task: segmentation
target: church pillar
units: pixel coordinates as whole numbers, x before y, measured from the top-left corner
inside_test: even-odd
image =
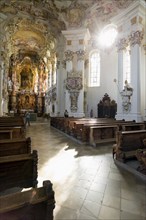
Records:
[[[85,72],[84,68],[85,64],[84,66],[85,58],[84,60],[85,56],[85,52],[84,50],[80,50],[76,52],[77,56],[77,67],[79,72],[82,72],[82,89],[80,91],[78,99],[78,107],[79,111],[78,109],[80,115],[84,115],[85,117],[84,106],[84,78]]]
[[[7,17],[0,13],[0,25],[1,23],[0,36],[1,41],[0,44],[0,116],[2,116],[6,113],[8,113],[8,93],[7,89],[8,75],[9,57],[9,43],[8,45],[9,40],[8,33],[7,34],[6,30],[2,24],[3,22]]]
[[[81,117],[85,116],[84,107],[84,64],[85,60],[84,59],[85,51],[89,38],[89,33],[87,29],[79,29],[77,30],[72,30],[62,31],[62,32],[66,39],[66,49],[65,53],[66,61],[66,79],[65,83],[66,87],[65,105],[65,109],[67,109],[69,113],[69,116],[80,117]]]
[[[143,69],[145,74],[144,79],[144,83],[145,81],[144,86],[144,90],[143,97],[145,101],[144,104],[144,121],[146,121],[146,65],[143,65]],[[143,64],[146,64],[146,38],[143,46],[144,51],[143,51],[145,55],[143,60]]]
[[[72,72],[71,71],[73,67],[73,63],[74,53],[75,52],[68,50],[66,51],[65,52],[66,67],[66,72],[67,73]],[[69,106],[70,100],[70,96],[71,98],[69,91],[70,90],[65,89],[65,109],[67,109],[69,113],[70,116],[70,113],[71,115]],[[66,79],[67,78],[67,74],[66,75]]]
[[[118,79],[115,79],[115,82],[118,90],[117,99],[117,112],[116,119],[119,120],[123,119],[123,113],[122,98],[120,92],[121,90],[122,92],[123,86],[123,76],[122,78],[123,74],[123,51],[124,47],[123,49],[124,44],[121,49],[120,47],[118,50]]]
[[[145,68],[143,67],[145,63],[142,58],[142,43],[145,30],[145,6],[143,2],[141,1],[137,1],[132,7],[130,13],[125,12],[122,16],[123,17],[117,17],[117,19],[113,20],[114,23],[118,25],[119,32],[119,36],[126,39],[127,45],[128,46],[125,47],[130,46],[130,60],[131,64],[130,73],[131,79],[129,83],[131,84],[127,86],[128,91],[127,95],[125,92],[125,88],[121,91],[120,82],[124,85],[123,81],[122,79],[119,83],[119,88],[118,99],[122,98],[122,105],[118,101],[119,106],[118,107],[117,115],[116,119],[134,120],[138,122],[139,122],[143,121],[144,111],[145,101],[144,101],[146,97],[145,94]],[[123,75],[123,71],[120,62],[120,60],[118,64],[121,71],[121,75]],[[128,103],[127,107],[127,111],[126,109],[126,105],[124,106],[126,98]],[[120,115],[120,107],[123,111],[123,118],[122,115],[122,110]],[[120,42],[119,45],[117,46],[120,46]],[[122,63],[122,58],[121,61]]]
[[[1,61],[0,66],[0,116],[4,115],[3,114],[3,98],[2,94],[3,88],[3,64]]]
[[[126,119],[128,117],[127,114],[124,114],[123,107],[123,101],[122,99],[121,92],[123,89],[123,53],[126,48],[128,44],[126,39],[124,38],[120,39],[120,40],[117,45],[118,49],[118,79],[115,79],[114,81],[116,84],[118,93],[117,98],[117,112],[116,119],[119,120]]]
[[[140,47],[142,39],[143,39],[143,33],[140,31],[136,31],[130,35],[131,55],[131,83],[133,88],[134,88],[132,97],[131,114],[131,118],[137,121],[138,122],[139,122],[143,121],[140,109],[141,111],[141,104],[140,87],[141,89],[140,82],[141,62],[141,47]]]

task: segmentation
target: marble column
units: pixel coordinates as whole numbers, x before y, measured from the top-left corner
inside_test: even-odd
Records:
[[[143,33],[140,31],[136,31],[130,35],[131,53],[131,84],[134,89],[133,92],[131,110],[130,115],[132,119],[136,120],[138,122],[144,121],[143,120],[141,113],[141,96],[140,91],[141,87],[140,83],[141,65],[141,42],[143,37]]]
[[[66,67],[66,76],[67,78],[67,74],[72,71],[73,66],[74,52],[70,50],[66,50],[68,51],[65,51],[65,55]],[[69,90],[65,90],[65,109],[67,109],[69,113],[70,116],[71,114],[70,106],[71,100],[70,102],[71,98],[70,95]]]
[[[117,110],[116,119],[118,120],[127,119],[127,114],[124,114],[123,107],[123,102],[121,94],[121,92],[123,89],[123,83],[124,85],[123,80],[123,57],[124,51],[128,45],[127,39],[123,38],[121,39],[120,39],[117,45],[118,51],[118,77],[119,78],[115,79],[115,83],[117,87]]]
[[[0,66],[0,116],[4,115],[3,114],[3,98],[2,94],[3,88],[3,64],[1,61]]]
[[[82,73],[82,88],[79,93],[78,102],[78,117],[81,117],[85,115],[84,108],[84,78],[85,72],[84,68],[85,64],[84,65],[85,61],[85,52],[84,50],[80,50],[76,52],[77,56],[77,70]]]
[[[143,60],[143,65],[144,79],[144,91],[142,96],[144,99],[144,121],[146,121],[146,42],[143,46],[144,59]]]
[[[120,94],[121,90],[122,92],[123,86],[123,50],[120,50],[118,53],[118,79],[115,79],[115,81],[117,88],[117,112],[116,119],[118,120],[122,120],[123,118],[123,109],[122,102],[122,98]]]
[[[82,29],[72,30],[62,31],[62,32],[66,39],[66,49],[65,53],[66,59],[66,75],[67,85],[65,101],[65,109],[67,109],[69,113],[69,116],[80,117],[81,117],[85,116],[84,109],[84,61],[85,63],[84,56],[85,50],[88,44],[88,43],[90,36],[88,29],[84,29],[80,28]],[[70,85],[73,84],[75,85]]]

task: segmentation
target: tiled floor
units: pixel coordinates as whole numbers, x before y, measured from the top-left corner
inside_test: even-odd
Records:
[[[96,220],[100,219],[111,220],[142,220],[146,219],[146,187],[144,183],[126,171],[122,170],[115,165],[112,156],[112,144],[104,146],[99,146],[95,148],[78,144],[50,126],[48,121],[44,120],[38,120],[37,122],[31,123],[31,126],[27,128],[27,136],[30,136],[32,140],[32,148],[38,150],[39,159],[38,166],[38,186],[42,186],[43,180],[51,180],[55,194],[56,206],[54,212],[54,219],[57,220]]]

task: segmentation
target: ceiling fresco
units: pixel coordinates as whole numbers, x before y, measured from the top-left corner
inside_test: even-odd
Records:
[[[0,0],[0,13],[4,14],[6,17],[5,23],[3,24],[5,29],[10,35],[11,42],[13,51],[27,50],[25,51],[34,51],[43,56],[47,50],[52,50],[54,51],[56,43],[59,36],[62,30],[84,27],[89,29],[90,33],[95,34],[105,25],[110,23],[110,18],[118,14],[126,8],[136,0],[71,0],[9,0]]]

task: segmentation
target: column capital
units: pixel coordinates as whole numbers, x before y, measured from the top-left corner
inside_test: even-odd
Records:
[[[76,51],[77,56],[77,60],[84,60],[85,56],[85,51],[80,49],[81,50]]]
[[[116,46],[117,46],[118,50],[118,52],[125,50],[126,50],[126,48],[128,45],[128,40],[125,38],[123,38],[119,40]]]
[[[142,42],[144,35],[143,31],[141,31],[137,30],[139,31],[132,32],[129,37],[130,45],[133,47],[137,44],[140,46]]]
[[[72,61],[73,60],[74,52],[70,50],[69,50],[65,51],[66,62],[67,61]]]

